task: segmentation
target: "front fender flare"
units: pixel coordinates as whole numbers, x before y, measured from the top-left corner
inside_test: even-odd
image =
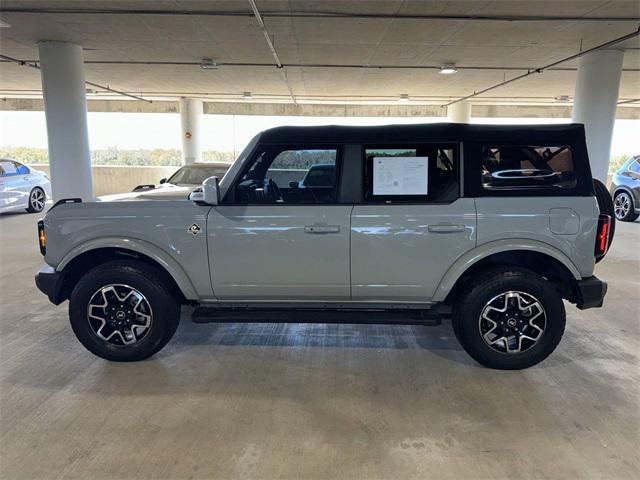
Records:
[[[146,241],[134,238],[120,237],[105,237],[87,241],[75,247],[67,253],[56,267],[56,271],[62,272],[65,268],[73,259],[82,254],[90,251],[105,248],[114,248],[122,250],[126,250],[148,256],[161,265],[177,284],[185,298],[189,300],[196,300],[199,298],[191,281],[182,267],[166,252],[160,248]]]
[[[459,278],[471,267],[479,261],[494,254],[510,251],[532,251],[548,255],[558,261],[565,266],[576,280],[580,280],[581,276],[578,270],[569,257],[555,247],[540,241],[525,239],[510,239],[506,240],[499,240],[479,245],[457,259],[454,263],[447,271],[438,286],[433,297],[433,301],[438,302],[443,302]]]

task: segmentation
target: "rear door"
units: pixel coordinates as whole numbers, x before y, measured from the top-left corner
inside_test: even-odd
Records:
[[[211,208],[207,225],[211,277],[215,295],[222,300],[265,300],[288,301],[313,300],[344,300],[350,298],[349,261],[349,225],[352,206],[339,204],[338,192],[340,161],[340,149],[336,146],[302,146],[268,145],[258,147],[246,170],[229,190],[221,205]],[[310,169],[322,164],[323,176],[310,185],[303,182]]]
[[[361,301],[424,302],[432,298],[439,283],[451,265],[463,254],[476,246],[476,218],[475,203],[472,198],[461,198],[459,175],[459,147],[455,144],[407,144],[403,145],[367,145],[364,149],[363,201],[354,207],[351,222],[351,265],[352,299]]]

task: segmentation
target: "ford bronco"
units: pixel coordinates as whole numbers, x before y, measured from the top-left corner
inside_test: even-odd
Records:
[[[222,179],[207,177],[201,189],[181,198],[126,197],[116,201],[63,200],[56,203],[38,224],[39,243],[46,264],[36,275],[37,286],[56,305],[68,299],[71,327],[81,343],[94,354],[114,361],[135,361],[154,355],[171,339],[178,325],[182,305],[192,305],[194,321],[376,322],[433,325],[448,317],[463,348],[478,362],[491,368],[522,369],[542,361],[555,349],[565,331],[565,300],[582,309],[602,306],[607,285],[594,276],[594,264],[605,256],[614,231],[613,205],[602,183],[592,180],[583,125],[501,126],[433,124],[365,127],[279,127],[257,134]]]

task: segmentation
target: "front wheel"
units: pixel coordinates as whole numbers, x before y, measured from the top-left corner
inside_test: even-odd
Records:
[[[535,273],[524,269],[508,268],[500,268],[491,270],[471,280],[471,288],[459,298],[454,306],[452,319],[454,331],[461,344],[468,354],[481,364],[490,368],[510,370],[521,369],[535,365],[549,356],[557,346],[564,332],[566,315],[562,299],[551,284]]]
[[[79,341],[92,353],[108,360],[125,362],[143,360],[155,354],[170,340],[177,328],[180,312],[180,306],[170,291],[162,271],[154,267],[138,261],[114,261],[97,266],[82,277],[75,287],[70,297],[69,314],[72,328]]]

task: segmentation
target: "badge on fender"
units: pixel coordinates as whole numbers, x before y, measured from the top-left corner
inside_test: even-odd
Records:
[[[194,236],[199,234],[201,230],[201,227],[195,223],[188,227],[188,232],[189,232],[194,235]]]

